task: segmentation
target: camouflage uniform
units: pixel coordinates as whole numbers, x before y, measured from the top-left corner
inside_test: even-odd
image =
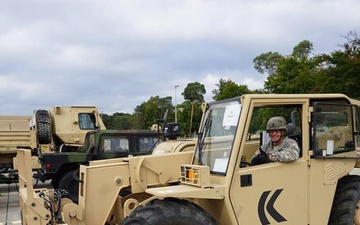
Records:
[[[300,150],[296,141],[285,136],[281,144],[277,146],[273,146],[272,141],[270,141],[267,143],[261,146],[261,149],[266,153],[270,155],[271,155],[271,161],[274,162],[278,162],[276,161],[282,162],[286,162],[293,161],[299,158],[299,152]]]
[[[270,162],[288,162],[293,161],[299,158],[299,154],[300,150],[296,141],[285,136],[281,142],[281,144],[277,146],[273,146],[273,142],[271,141],[263,145],[259,148],[260,152],[258,155],[255,153],[251,160],[251,165],[257,165]],[[266,128],[266,132],[270,132],[274,130],[278,130],[282,132],[287,132],[288,128],[287,123],[284,117],[278,116],[277,117],[273,117],[268,120]],[[284,133],[281,134],[284,135]]]

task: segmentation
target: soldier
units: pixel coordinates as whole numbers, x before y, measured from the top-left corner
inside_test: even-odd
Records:
[[[268,120],[266,130],[271,140],[267,143],[263,145],[257,150],[252,158],[251,163],[253,165],[257,165],[270,162],[290,162],[296,160],[299,156],[300,149],[296,141],[287,137],[286,134],[288,129],[286,120],[282,117],[273,117]]]

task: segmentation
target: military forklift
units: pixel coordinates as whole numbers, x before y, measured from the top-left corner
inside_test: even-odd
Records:
[[[230,99],[206,103],[194,153],[190,152],[95,161],[88,166],[80,166],[79,204],[72,203],[56,194],[56,189],[52,192],[32,189],[31,180],[27,180],[25,169],[20,167],[24,178],[20,183],[20,196],[23,224],[82,224],[86,225],[113,224],[131,225],[140,224],[158,225],[169,224],[185,225],[274,224],[296,224],[311,225],[340,224],[347,225],[360,224],[360,176],[353,175],[353,170],[360,167],[358,152],[359,142],[359,102],[341,94],[250,94]],[[288,123],[287,136],[298,143],[300,150],[300,157],[292,162],[274,162],[253,166],[250,161],[258,147],[267,141],[266,121],[273,116],[283,116]],[[26,157],[23,151],[18,151],[19,157]],[[127,189],[127,195],[120,194],[123,189]]]

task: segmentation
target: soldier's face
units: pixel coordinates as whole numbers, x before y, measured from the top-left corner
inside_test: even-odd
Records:
[[[277,142],[281,141],[282,137],[282,131],[280,130],[270,130],[269,133],[269,135],[272,141],[276,143]]]

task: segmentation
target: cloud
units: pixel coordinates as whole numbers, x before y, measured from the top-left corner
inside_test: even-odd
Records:
[[[266,76],[258,73],[254,70],[252,61],[257,55],[270,51],[276,51],[282,54],[290,54],[294,46],[304,39],[310,40],[314,45],[314,53],[328,53],[338,48],[338,44],[344,42],[343,37],[351,30],[358,29],[360,1],[354,0],[345,1],[335,0],[326,0],[313,1],[307,0],[293,1],[277,0],[273,1],[259,0],[247,1],[239,0],[186,0],[182,1],[142,0],[107,1],[89,0],[72,1],[16,0],[4,2],[0,10],[0,89],[1,114],[31,114],[34,109],[51,107],[57,105],[96,105],[104,113],[125,112],[132,113],[136,106],[155,96],[175,98],[175,86],[179,85],[176,98],[179,104],[183,99],[181,94],[188,83],[197,81],[204,84],[207,92],[205,100],[212,101],[212,91],[221,78],[230,79],[239,84],[246,84],[251,89],[257,89],[263,86]]]

